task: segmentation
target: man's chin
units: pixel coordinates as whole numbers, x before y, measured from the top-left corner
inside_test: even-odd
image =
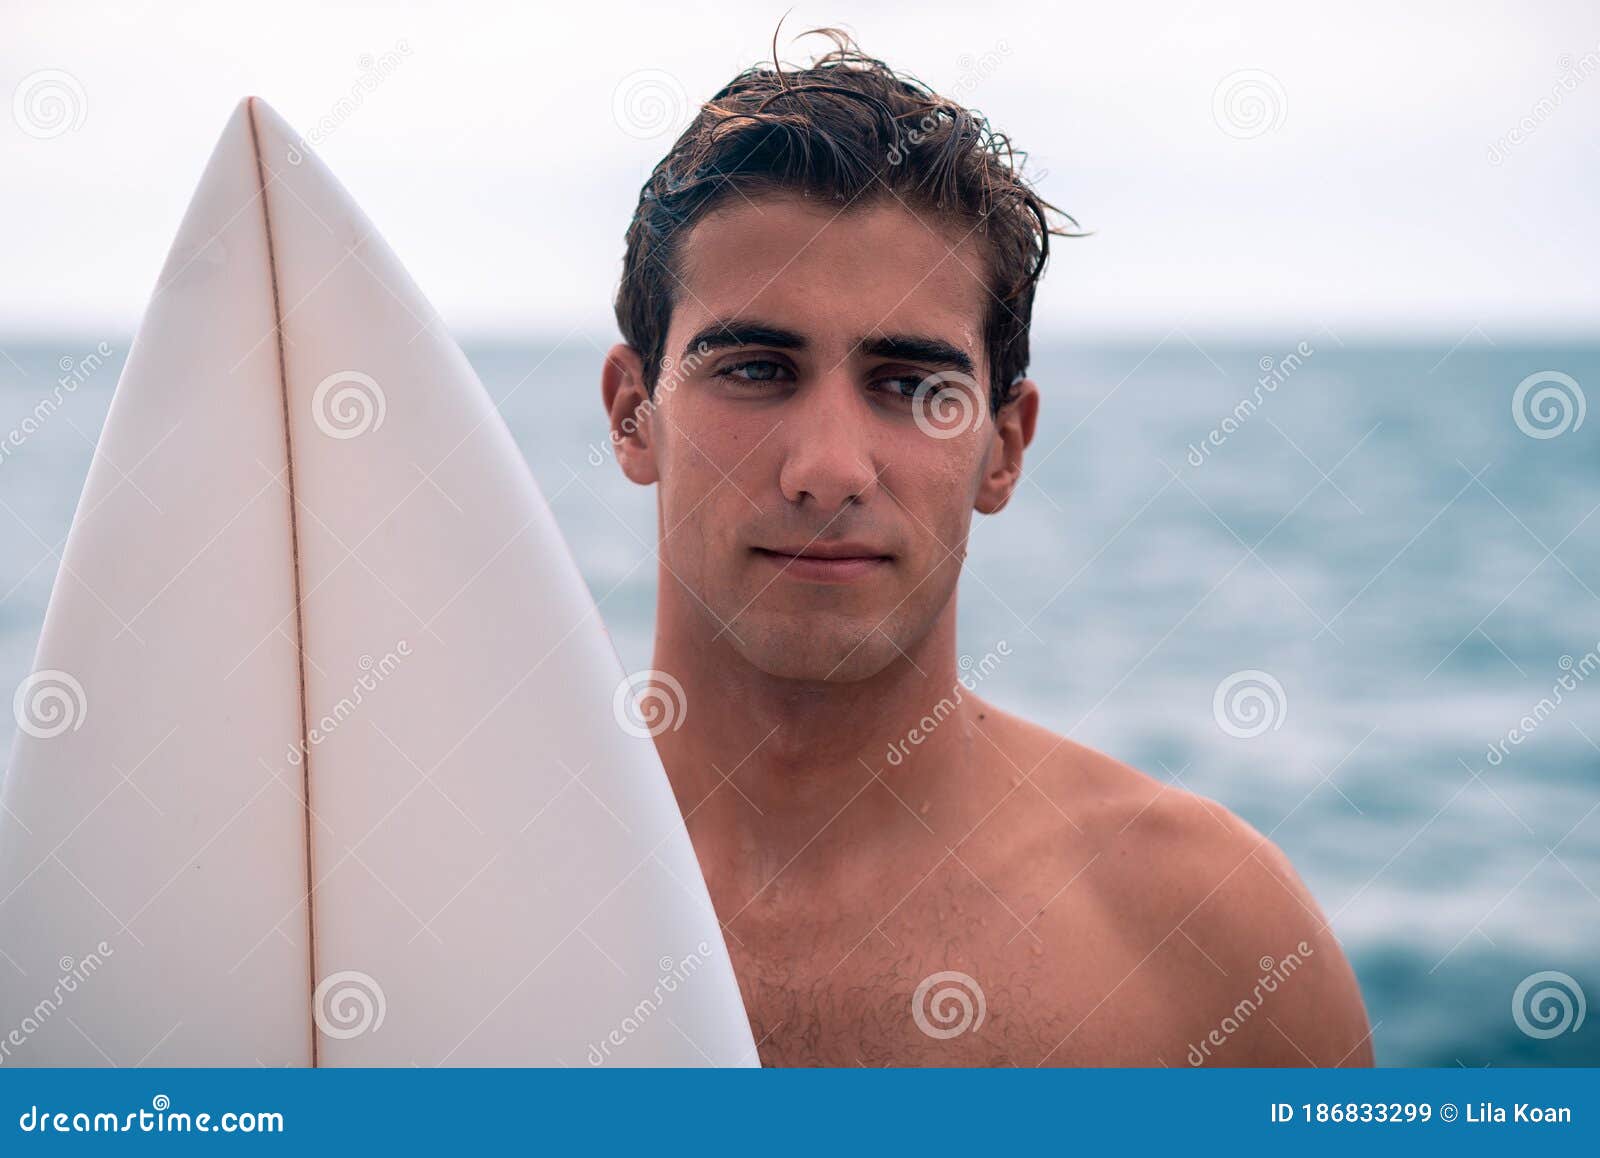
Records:
[[[871,623],[840,622],[824,623],[821,616],[813,615],[797,622],[765,623],[742,621],[737,633],[743,638],[733,646],[750,665],[772,677],[803,681],[847,684],[865,680],[881,672],[900,654],[891,639]]]

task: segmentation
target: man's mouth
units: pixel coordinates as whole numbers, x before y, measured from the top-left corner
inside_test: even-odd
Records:
[[[781,575],[790,578],[816,582],[849,582],[871,575],[892,562],[894,556],[878,551],[870,545],[852,542],[816,542],[768,548],[762,547],[751,548],[755,555],[778,568]]]

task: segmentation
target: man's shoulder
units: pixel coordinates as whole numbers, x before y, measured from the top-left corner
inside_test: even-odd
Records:
[[[1165,783],[1107,755],[1012,717],[1015,742],[1034,755],[1032,778],[1071,822],[1060,831],[1061,853],[1095,895],[1098,906],[1145,971],[1165,971],[1195,1024],[1218,1029],[1200,1034],[1200,1065],[1370,1065],[1369,1026],[1354,976],[1328,921],[1284,852],[1253,825],[1217,801],[1173,783]]]
[[[1055,733],[1028,720],[986,705],[986,711],[1000,718],[997,737],[1013,767],[1019,769],[1060,808],[1076,833],[1103,854],[1112,855],[1136,872],[1172,867],[1178,884],[1189,878],[1187,872],[1171,858],[1207,862],[1266,848],[1281,856],[1271,842],[1222,804],[1172,782],[1164,782],[1102,752]],[[1149,862],[1133,856],[1135,849],[1160,858]]]

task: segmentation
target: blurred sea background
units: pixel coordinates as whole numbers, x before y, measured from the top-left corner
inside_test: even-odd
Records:
[[[1036,333],[1033,371],[1045,401],[1021,487],[1005,512],[976,519],[961,591],[961,652],[977,663],[1004,641],[1009,651],[979,688],[991,701],[1236,810],[1287,852],[1344,941],[1368,1003],[1380,1065],[1600,1065],[1600,1024],[1578,1027],[1579,1003],[1600,995],[1600,631],[1600,417],[1581,418],[1600,381],[1600,345],[1492,339],[1476,328],[1460,338],[1349,342],[1330,330],[1254,340],[1195,338],[1182,331],[1099,344]],[[608,453],[597,379],[607,335],[543,343],[465,343],[558,518],[628,670],[649,668],[656,570],[654,492],[626,482]],[[54,574],[127,345],[126,339],[0,461],[0,688],[10,693],[29,671]],[[0,438],[20,429],[63,372],[96,351],[100,338],[11,337],[0,343]],[[15,720],[0,712],[0,749],[8,753]]]

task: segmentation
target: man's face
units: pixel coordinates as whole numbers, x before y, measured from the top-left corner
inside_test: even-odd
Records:
[[[989,372],[983,344],[988,268],[978,235],[914,214],[896,202],[848,209],[791,194],[733,199],[697,223],[679,249],[677,298],[666,343],[668,358],[640,434],[645,447],[624,463],[632,478],[657,482],[662,560],[712,634],[765,673],[790,678],[847,682],[868,678],[914,647],[952,605],[973,509],[999,510],[1015,478],[988,404]]]

